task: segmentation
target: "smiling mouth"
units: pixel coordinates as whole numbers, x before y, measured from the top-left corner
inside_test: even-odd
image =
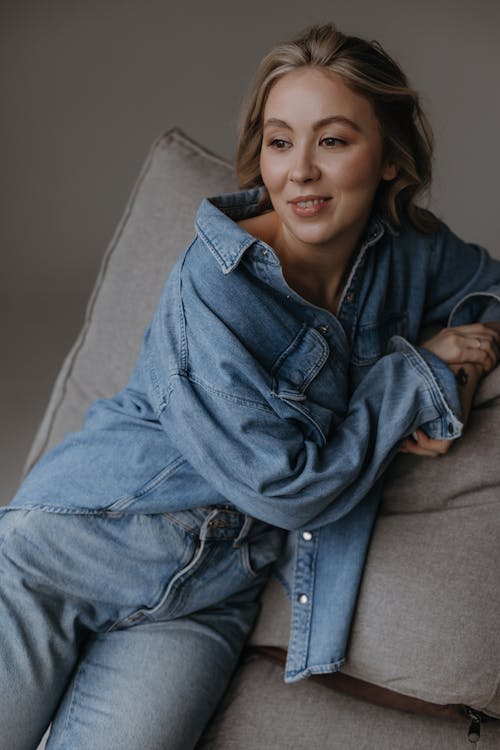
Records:
[[[288,202],[294,214],[299,217],[305,218],[314,217],[321,213],[327,205],[331,202],[332,198],[330,197],[311,197],[306,196]]]
[[[295,201],[292,201],[293,204],[301,208],[309,208],[314,206],[318,206],[323,204],[330,200],[329,198],[319,198],[315,199],[311,199]]]

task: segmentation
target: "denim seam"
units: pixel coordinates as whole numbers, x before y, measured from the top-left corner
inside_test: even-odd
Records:
[[[285,403],[291,408],[303,415],[312,425],[318,432],[322,441],[323,445],[327,443],[327,437],[322,428],[310,411],[310,410],[298,403],[296,399],[285,394],[280,394],[272,392],[271,395],[276,398]]]
[[[185,547],[184,555],[178,563],[177,569],[165,583],[161,578],[158,584],[156,593],[151,595],[152,605],[148,606],[144,604],[131,610],[128,614],[117,619],[106,629],[105,633],[110,633],[119,629],[123,625],[127,630],[131,625],[135,625],[147,618],[147,615],[153,612],[160,607],[162,603],[168,598],[172,582],[196,562],[196,560],[203,549],[203,545],[195,543],[194,548],[188,544]],[[189,534],[195,541],[199,536],[194,534]]]
[[[438,410],[444,405],[449,416],[458,421],[458,417],[453,411],[447,400],[444,392],[438,378],[434,375],[430,366],[418,352],[413,345],[401,337],[395,336],[404,343],[405,348],[399,351],[416,371],[423,376],[427,386],[427,389],[432,398],[433,403]]]
[[[300,680],[316,674],[330,674],[338,671],[346,662],[346,658],[342,658],[322,665],[318,665],[313,667],[307,667],[301,670],[293,670],[285,672],[285,682],[290,683],[297,682]]]
[[[191,526],[186,522],[181,519],[175,511],[166,511],[161,514],[175,525],[177,525],[190,534],[195,537],[198,537],[200,532],[201,524],[196,526]],[[210,512],[212,511],[214,506],[210,506]],[[198,506],[197,510],[201,510],[202,508]],[[187,511],[182,511],[183,513]]]
[[[187,258],[188,253],[194,245],[194,241],[186,251],[183,259],[178,271],[177,286],[178,302],[179,329],[180,343],[179,362],[182,372],[187,372],[189,357],[189,351],[187,337],[186,322],[186,318],[182,295],[182,271]]]
[[[428,365],[422,359],[414,349],[412,352],[402,352],[403,355],[410,364],[423,378],[425,382],[427,390],[431,398],[433,405],[439,413],[444,403],[447,413],[457,419],[447,402],[445,395],[439,382],[429,371]],[[438,418],[443,422],[444,418],[440,413]]]
[[[498,295],[485,291],[483,292],[472,292],[466,295],[458,302],[456,304],[451,311],[448,318],[447,325],[451,327],[453,318],[460,309],[463,306],[471,299],[477,297],[487,297],[495,300],[500,303],[500,298]]]
[[[263,403],[250,400],[230,394],[215,388],[199,378],[191,374],[185,375],[182,373],[178,373],[178,377],[183,377],[191,383],[199,386],[209,393],[217,397],[242,406],[247,406],[267,413],[274,414],[274,412],[272,408]]]
[[[173,594],[177,596],[177,600],[171,603],[168,609],[167,619],[170,620],[175,618],[185,605],[186,600],[189,595],[188,587],[184,585],[185,581],[190,578],[195,573],[212,558],[216,551],[216,546],[211,539],[200,539],[200,543],[195,550],[191,559],[171,577],[164,591],[163,595],[155,606],[147,609],[145,616],[152,616],[154,612],[162,608]]]
[[[372,330],[380,329],[387,324],[396,321],[402,321],[401,331],[390,333],[388,341],[394,336],[399,336],[405,338],[408,326],[408,314],[406,313],[401,315],[392,315],[385,319],[380,324],[372,323],[359,326],[358,331],[359,333]],[[351,362],[357,366],[367,366],[372,365],[378,361],[383,354],[377,353],[379,354],[367,357],[360,357],[353,347],[351,357]]]
[[[113,511],[121,509],[129,503],[144,497],[150,492],[155,489],[164,481],[169,478],[183,465],[187,463],[186,459],[181,456],[160,471],[156,475],[143,485],[141,489],[121,497],[114,501],[109,505],[105,506],[107,510]]]
[[[259,578],[259,573],[253,570],[250,558],[250,554],[249,543],[246,538],[239,546],[238,551],[238,556],[242,567],[245,572],[250,578],[255,579]]]
[[[80,676],[85,670],[85,663],[83,659],[80,659],[76,672],[73,678],[73,684],[71,690],[72,691],[70,704],[68,708],[64,723],[58,744],[58,748],[54,748],[54,750],[64,750],[64,736],[68,729],[71,720],[74,713],[74,709],[76,701],[76,695],[78,691],[78,680]]]
[[[221,254],[215,245],[200,226],[198,224],[197,229],[202,240],[216,259],[225,274],[229,273],[236,268],[244,251],[256,242],[255,238],[247,237],[238,244],[236,252],[234,252],[230,263],[228,263],[226,258]]]
[[[321,349],[321,356],[315,360],[309,367],[303,379],[301,386],[297,389],[300,393],[304,392],[324,366],[328,359],[330,354],[330,347],[324,338],[315,329],[310,327],[307,323],[303,323],[299,331],[291,342],[281,353],[276,360],[271,369],[271,374],[279,387],[279,377],[280,371],[284,363],[295,353],[306,336],[313,337],[317,346]],[[273,391],[273,396],[278,394]]]

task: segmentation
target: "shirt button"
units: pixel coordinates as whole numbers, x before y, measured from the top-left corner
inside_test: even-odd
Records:
[[[262,251],[262,255],[265,257],[267,257],[269,253],[269,251],[267,249],[263,248]]]
[[[329,326],[326,324],[322,324],[318,326],[318,329],[321,334],[325,335],[327,334],[329,330]]]
[[[306,541],[311,541],[313,537],[313,536],[312,532],[308,531],[304,531],[302,534],[302,538]]]
[[[299,594],[298,600],[300,604],[306,604],[308,601],[308,596],[305,594],[301,594],[300,596]]]
[[[346,301],[350,303],[354,301],[355,296],[353,292],[349,292],[346,296]]]

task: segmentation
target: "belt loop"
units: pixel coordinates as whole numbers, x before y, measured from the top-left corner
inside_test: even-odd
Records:
[[[242,543],[248,534],[254,522],[254,518],[248,515],[245,515],[245,519],[239,534],[236,538],[233,543],[233,548],[238,549],[240,548]]]
[[[210,512],[206,517],[201,527],[199,533],[199,537],[201,541],[206,540],[210,538],[209,532],[209,528],[214,525],[214,521],[221,512],[219,508],[213,508]]]

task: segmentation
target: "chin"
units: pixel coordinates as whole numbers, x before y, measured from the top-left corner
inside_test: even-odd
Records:
[[[335,241],[338,235],[338,232],[326,232],[323,230],[311,228],[309,231],[303,229],[296,231],[292,231],[293,236],[299,241],[304,244],[308,244],[314,246],[319,246],[329,244]]]

